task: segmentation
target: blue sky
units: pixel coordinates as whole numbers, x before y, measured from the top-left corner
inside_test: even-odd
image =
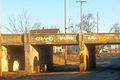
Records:
[[[49,27],[53,25],[55,25],[59,27],[63,32],[64,30],[64,0],[0,0],[0,17],[2,21],[2,24],[7,25],[8,25],[8,17],[11,16],[15,16],[19,15],[25,10],[30,17],[34,19],[36,18],[41,22],[43,26],[47,26]],[[120,0],[85,0],[88,2],[83,4],[83,10],[84,14],[92,13],[95,19],[96,19],[96,15],[98,11],[99,13],[99,17],[100,21],[99,22],[100,32],[109,32],[110,27],[115,23],[120,23]],[[74,24],[79,23],[80,13],[80,4],[75,2],[77,1],[75,0],[67,0],[67,24],[70,17],[71,21],[71,22],[76,23]]]

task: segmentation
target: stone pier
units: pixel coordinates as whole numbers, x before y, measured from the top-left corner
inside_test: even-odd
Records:
[[[80,49],[79,57],[80,61],[80,72],[82,72],[90,70],[95,68],[96,66],[96,55],[95,57],[96,53],[96,49],[94,44],[85,44],[83,35],[82,34],[79,38],[79,40],[82,42],[79,42],[80,44],[79,43]]]

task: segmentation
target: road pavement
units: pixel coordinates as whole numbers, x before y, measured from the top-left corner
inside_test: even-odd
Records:
[[[16,80],[120,80],[120,56],[99,56],[101,57],[97,57],[96,62],[97,62],[97,66],[96,69],[95,69],[91,71],[83,72],[79,72],[79,65],[75,64],[77,65],[58,66],[60,67],[56,66],[53,72],[42,73],[36,74],[29,76],[25,76],[17,77]]]

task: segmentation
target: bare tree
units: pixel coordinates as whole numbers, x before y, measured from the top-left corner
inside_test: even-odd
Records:
[[[42,27],[42,26],[41,22],[36,21],[33,26],[32,29],[32,30],[41,29]]]
[[[110,30],[110,32],[115,32],[116,33],[120,32],[120,27],[119,23],[115,23],[115,25],[114,23]]]
[[[7,31],[9,31],[11,33],[18,33],[16,34],[21,33],[19,34],[27,33],[32,29],[35,27],[39,28],[40,26],[41,28],[41,23],[37,21],[36,22],[28,16],[28,15],[24,10],[21,15],[15,16],[13,17],[9,17],[9,27],[5,27]]]
[[[83,31],[88,33],[93,32],[96,26],[96,23],[92,14],[87,14],[89,15],[83,15],[83,19],[82,19],[83,21],[82,25],[82,29]],[[76,25],[70,23],[70,24],[68,28],[71,32],[76,33],[80,31],[80,24],[76,24]]]
[[[96,26],[96,23],[92,14],[89,14],[85,16],[83,14],[83,30],[87,32],[88,33],[93,32]]]
[[[70,24],[68,28],[69,30],[69,32],[76,33],[78,33],[80,30],[79,23],[78,25],[74,25],[73,23],[71,24]]]

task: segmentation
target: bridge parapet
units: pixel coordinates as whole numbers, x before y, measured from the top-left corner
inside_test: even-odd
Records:
[[[75,45],[80,43],[81,41],[82,40],[84,40],[84,43],[87,44],[120,44],[120,33],[93,33],[87,34],[89,33],[86,33],[82,34],[26,34],[24,35],[20,34],[1,34],[1,44],[6,45],[23,45],[26,41],[33,45],[73,45],[71,44]],[[81,40],[81,37],[80,39],[81,35],[84,35],[82,36],[83,38]],[[25,35],[27,36],[25,38]]]
[[[74,44],[78,44],[79,43],[78,39],[79,35],[77,34],[30,34],[30,43],[35,45],[44,44],[48,44],[59,45],[63,45],[66,44],[64,45]]]
[[[120,44],[120,33],[93,33],[89,34],[84,34],[84,37],[83,37],[85,45],[86,44]]]
[[[23,35],[19,34],[1,34],[1,44],[6,45],[22,45],[23,43]]]

